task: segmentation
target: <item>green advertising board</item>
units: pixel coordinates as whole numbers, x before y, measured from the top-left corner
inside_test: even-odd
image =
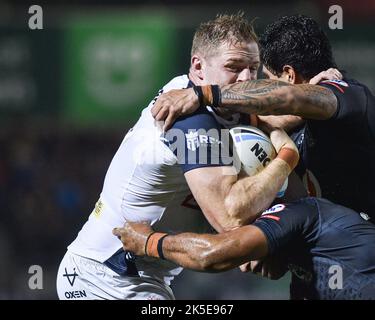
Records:
[[[63,118],[84,125],[98,124],[111,125],[134,123],[142,111],[154,97],[161,86],[173,76],[174,65],[176,60],[176,48],[174,48],[176,28],[171,17],[163,13],[123,13],[112,14],[104,13],[100,15],[80,15],[66,19],[64,31],[63,54],[64,61],[62,95],[63,93]]]
[[[60,62],[58,58],[59,38],[59,34],[55,29],[51,28],[47,30],[35,31],[17,26],[10,25],[8,26],[2,26],[0,30],[0,115],[1,121],[6,120],[8,116],[24,116],[55,115],[59,110],[59,101],[58,97],[60,80],[59,75]]]

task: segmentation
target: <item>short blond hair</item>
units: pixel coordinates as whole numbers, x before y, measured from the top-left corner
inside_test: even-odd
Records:
[[[217,15],[215,19],[200,24],[194,35],[192,46],[191,55],[198,54],[204,55],[206,57],[214,54],[216,50],[221,44],[226,43],[234,44],[244,42],[254,42],[258,43],[258,38],[254,30],[252,23],[245,19],[243,11],[238,13],[230,15],[224,14]]]

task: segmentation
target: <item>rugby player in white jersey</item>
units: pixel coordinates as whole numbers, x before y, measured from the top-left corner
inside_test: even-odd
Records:
[[[268,207],[292,169],[285,160],[276,157],[260,174],[250,177],[239,177],[235,170],[231,171],[231,158],[220,151],[226,147],[220,130],[238,125],[242,119],[238,113],[227,118],[225,114],[216,114],[210,107],[202,108],[193,114],[178,120],[169,132],[163,133],[161,124],[154,121],[150,110],[155,98],[143,112],[135,126],[128,132],[113,159],[107,172],[100,197],[92,213],[75,240],[70,245],[60,265],[57,277],[57,290],[59,299],[175,299],[169,285],[171,280],[181,272],[182,268],[170,262],[147,257],[134,257],[122,250],[122,242],[112,234],[112,229],[129,221],[150,221],[156,231],[179,232],[188,231],[201,232],[207,230],[208,222],[219,233],[253,221],[261,211]],[[259,62],[257,39],[251,25],[240,15],[224,15],[201,25],[194,35],[189,75],[182,75],[171,80],[160,92],[214,83],[222,85],[256,78]],[[277,151],[284,147],[297,151],[294,144],[282,130],[273,130],[270,136]],[[208,152],[204,160],[198,156],[203,149]]]

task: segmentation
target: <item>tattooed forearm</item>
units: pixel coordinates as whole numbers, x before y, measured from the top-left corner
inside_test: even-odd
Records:
[[[313,119],[325,119],[330,117],[336,109],[337,102],[335,97],[331,91],[325,88],[319,86],[306,84],[296,85],[292,85],[284,82],[272,80],[257,80],[253,81],[249,81],[232,84],[221,88],[222,98],[222,107],[244,113],[263,115],[277,115],[290,114]]]
[[[270,93],[278,88],[286,86],[290,86],[289,84],[284,82],[271,80],[256,80],[252,81],[240,82],[233,84],[229,85],[222,88],[222,98],[233,100],[239,100],[246,99],[246,97],[253,97]]]
[[[290,86],[289,84],[280,81],[266,80],[257,80],[253,81],[241,82],[229,85],[222,88],[222,101],[223,107],[230,107],[237,111],[249,113],[254,113],[262,115],[269,114],[273,114],[277,113],[285,99],[283,97],[280,93],[280,88]]]

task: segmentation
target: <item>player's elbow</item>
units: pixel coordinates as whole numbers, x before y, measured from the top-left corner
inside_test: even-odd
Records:
[[[208,251],[204,251],[200,254],[199,261],[199,267],[200,271],[205,272],[213,272],[211,273],[225,271],[229,269],[226,264],[224,264],[218,259],[218,255],[215,249],[213,249]]]
[[[195,237],[194,242],[194,250],[187,250],[186,252],[188,255],[188,263],[184,266],[189,268],[193,270],[204,272],[218,272],[223,270],[219,267],[223,259],[225,259],[222,254],[227,250],[223,250],[223,241],[217,240],[217,236],[213,235],[204,235],[202,236]]]
[[[231,227],[238,227],[248,223],[255,219],[257,212],[250,206],[247,204],[241,202],[243,201],[232,195],[226,197],[224,202],[228,218],[231,222]],[[254,219],[251,218],[254,217]]]
[[[204,252],[199,255],[198,263],[199,267],[199,271],[206,272],[213,272],[215,262],[213,261],[212,257],[209,253],[205,252]]]

